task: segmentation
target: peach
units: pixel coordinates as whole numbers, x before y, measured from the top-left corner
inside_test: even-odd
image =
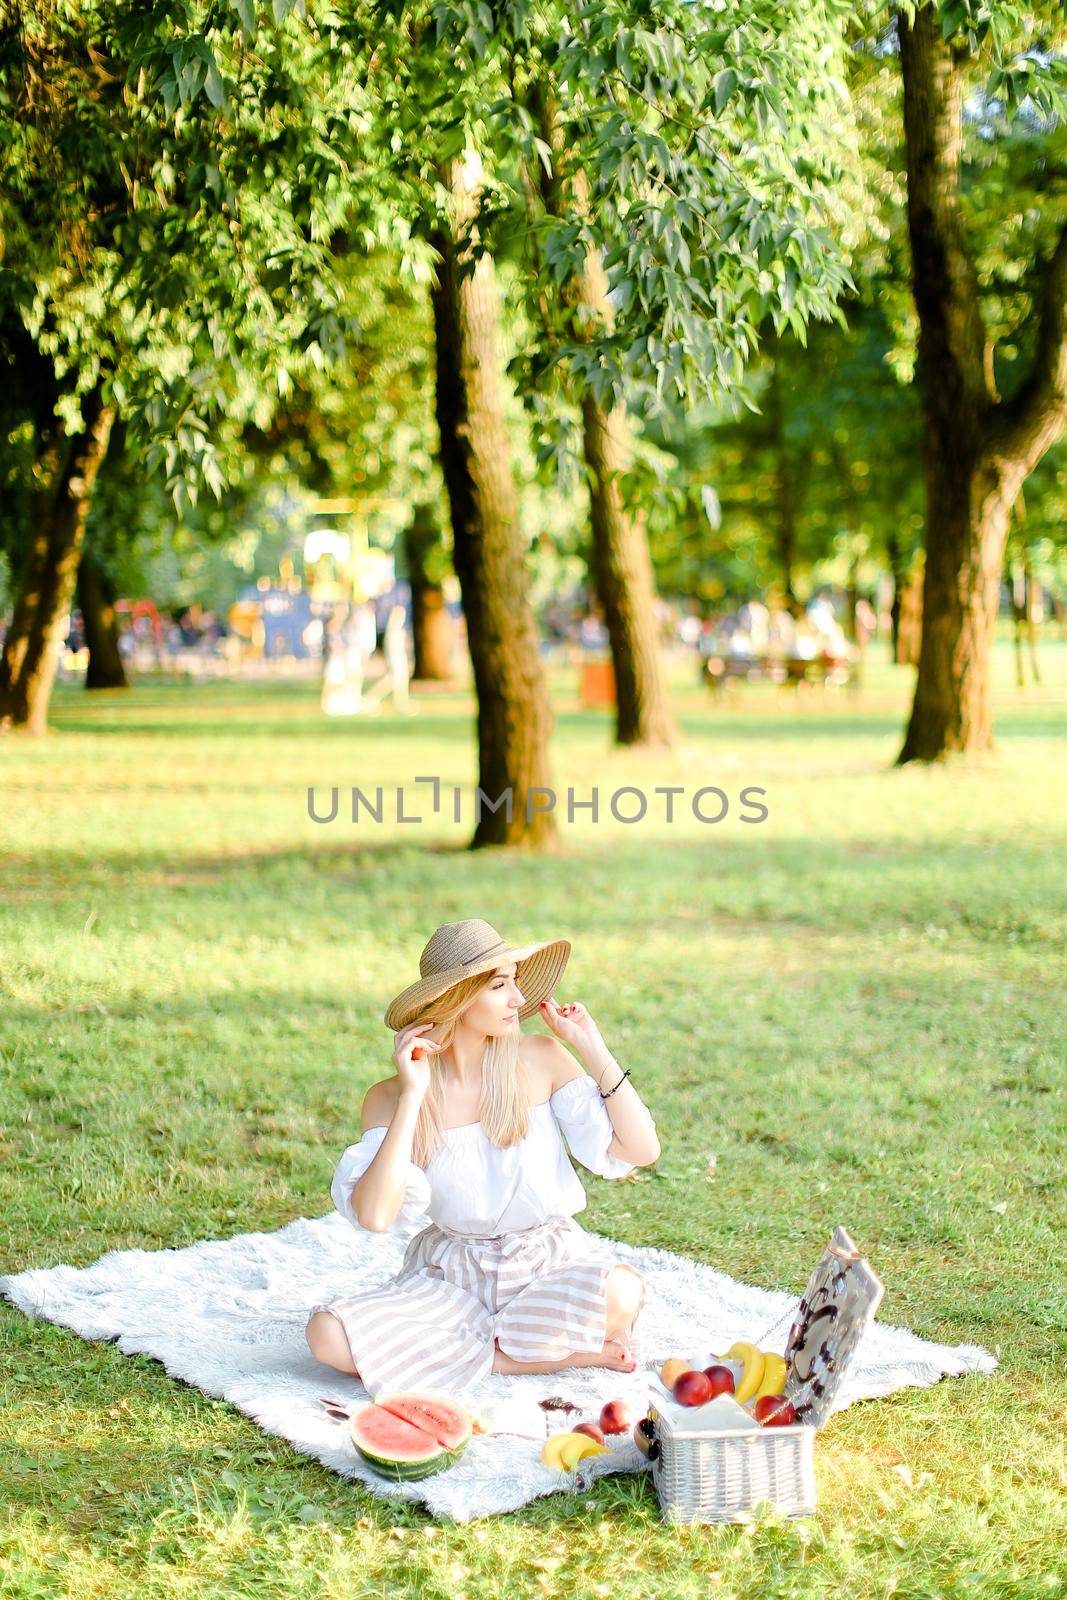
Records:
[[[660,1373],[661,1381],[668,1390],[673,1390],[674,1383],[678,1376],[685,1372],[693,1370],[689,1362],[680,1358],[671,1358],[664,1363]]]

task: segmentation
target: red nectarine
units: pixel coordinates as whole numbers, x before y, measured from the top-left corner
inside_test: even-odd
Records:
[[[712,1397],[722,1393],[735,1394],[735,1381],[733,1372],[730,1368],[720,1364],[715,1364],[704,1369],[704,1373],[712,1385]]]
[[[756,1399],[753,1409],[753,1413],[757,1421],[766,1426],[785,1426],[793,1424],[796,1420],[794,1408],[790,1400],[782,1393],[774,1395],[765,1395]]]
[[[685,1406],[695,1406],[703,1404],[712,1398],[713,1393],[711,1381],[704,1372],[695,1370],[678,1375],[673,1388],[673,1396],[678,1403]]]
[[[616,1400],[605,1404],[600,1414],[599,1425],[604,1435],[614,1435],[624,1432],[632,1426],[632,1418],[629,1407],[624,1401]]]

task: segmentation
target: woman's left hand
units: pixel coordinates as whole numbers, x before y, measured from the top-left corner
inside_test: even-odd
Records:
[[[583,1052],[601,1046],[603,1042],[598,1026],[584,1005],[579,1002],[560,1007],[552,997],[541,1002],[539,1010],[541,1016],[555,1034],[564,1042]]]

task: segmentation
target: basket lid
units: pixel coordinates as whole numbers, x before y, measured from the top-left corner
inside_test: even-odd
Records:
[[[789,1368],[783,1389],[793,1404],[798,1420],[817,1428],[827,1419],[865,1330],[873,1320],[886,1289],[845,1229],[838,1225],[825,1252],[812,1273],[792,1324],[784,1353]]]

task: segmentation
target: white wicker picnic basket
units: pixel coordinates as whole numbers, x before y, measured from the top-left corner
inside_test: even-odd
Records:
[[[787,1518],[812,1514],[816,1506],[814,1447],[819,1426],[825,1421],[865,1329],[873,1319],[885,1289],[842,1226],[837,1228],[797,1307],[784,1352],[788,1367],[784,1389],[799,1419],[791,1425],[765,1427],[754,1423],[752,1431],[714,1430],[692,1425],[663,1385],[660,1402],[649,1405],[652,1434],[649,1452],[652,1474],[664,1521],[692,1523],[751,1522],[766,1501]]]

